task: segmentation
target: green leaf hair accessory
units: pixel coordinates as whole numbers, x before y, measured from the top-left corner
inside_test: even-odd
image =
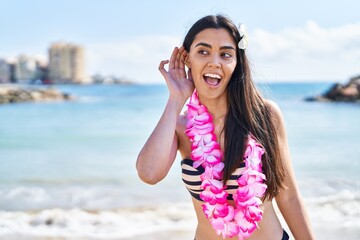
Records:
[[[243,50],[247,48],[248,43],[248,39],[245,26],[244,24],[240,23],[238,28],[241,39],[238,44],[238,47]]]

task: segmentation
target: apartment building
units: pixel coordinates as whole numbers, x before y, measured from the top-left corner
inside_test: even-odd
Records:
[[[55,83],[86,83],[87,79],[85,72],[84,50],[82,46],[68,43],[58,42],[51,45],[48,52],[48,57],[49,61],[48,68],[48,76],[51,81]]]

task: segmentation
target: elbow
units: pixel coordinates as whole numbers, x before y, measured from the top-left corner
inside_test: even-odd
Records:
[[[150,185],[154,185],[161,181],[161,179],[157,178],[158,177],[151,175],[153,174],[144,173],[143,171],[139,171],[138,169],[138,175],[141,180],[146,183]]]
[[[141,164],[139,164],[139,160],[138,160],[136,165],[137,173],[140,179],[144,182],[150,185],[154,185],[161,181],[164,177],[165,176],[160,176],[157,172],[156,174],[156,170],[149,166],[145,166]]]

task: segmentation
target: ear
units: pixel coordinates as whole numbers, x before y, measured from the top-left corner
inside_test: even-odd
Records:
[[[191,66],[191,63],[189,59],[189,56],[187,56],[185,60],[185,64],[190,70]]]

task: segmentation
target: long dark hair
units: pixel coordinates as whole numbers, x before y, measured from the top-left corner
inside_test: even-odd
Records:
[[[225,142],[224,140],[224,160],[225,166],[223,179],[225,183],[243,160],[248,136],[251,133],[263,147],[266,153],[262,156],[263,171],[266,176],[266,183],[268,187],[265,194],[265,199],[271,199],[276,196],[279,191],[283,186],[284,170],[281,159],[279,155],[279,144],[277,138],[276,128],[268,105],[266,105],[260,93],[256,88],[252,79],[248,60],[243,49],[237,48],[237,64],[227,87],[227,94],[228,110],[223,130]],[[238,29],[230,19],[222,15],[209,15],[198,20],[190,29],[184,39],[183,45],[188,53],[197,34],[202,31],[210,28],[227,30],[237,44],[241,39]]]

